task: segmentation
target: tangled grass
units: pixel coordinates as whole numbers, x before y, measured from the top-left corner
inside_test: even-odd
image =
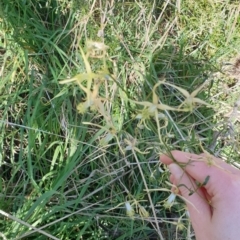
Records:
[[[1,80],[0,89],[1,93],[0,116],[1,129],[0,140],[0,187],[1,191],[0,212],[1,217],[0,231],[2,239],[190,239],[194,238],[184,204],[171,193],[168,181],[168,170],[159,163],[159,154],[175,149],[198,153],[204,151],[220,156],[235,165],[239,162],[239,92],[238,61],[233,60],[239,51],[239,1],[164,1],[156,0],[152,2],[136,1],[106,1],[102,0],[80,1],[53,0],[43,1],[12,1],[2,0],[0,28]]]

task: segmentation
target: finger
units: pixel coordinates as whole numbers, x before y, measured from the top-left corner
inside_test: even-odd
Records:
[[[172,175],[171,173],[169,178],[170,180],[170,182],[174,185],[171,190],[173,192],[177,191],[176,190],[176,186],[177,188],[178,183],[174,177],[173,173]],[[212,198],[212,196],[210,196],[204,187],[201,187],[201,190],[205,198],[208,202],[211,202]]]
[[[190,218],[194,228],[196,235],[202,235],[202,231],[204,231],[209,224],[210,223],[211,215],[211,210],[210,205],[209,205],[204,193],[199,187],[198,189],[192,178],[188,176],[178,165],[174,164],[170,164],[169,168],[172,175],[172,179],[175,184],[175,185],[179,186],[179,188],[181,195],[184,199],[187,205],[188,210],[190,215]],[[196,192],[190,195],[190,191],[188,190],[192,190]]]
[[[171,174],[169,178],[171,183],[175,184],[176,183],[173,175]]]
[[[192,178],[197,180],[200,184],[205,182],[208,177],[208,181],[203,186],[207,189],[209,196],[213,196],[221,190],[228,188],[227,183],[225,180],[227,175],[231,174],[231,172],[225,169],[219,165],[219,161],[215,162],[214,156],[212,160],[203,155],[199,155],[178,151],[172,151],[172,157],[176,160],[172,160],[170,157],[163,155],[160,157],[160,161],[166,164],[170,164],[174,161],[181,164],[184,164],[184,171],[192,177]]]
[[[224,169],[228,170],[229,171],[233,174],[235,174],[240,175],[240,170],[233,166],[227,163],[221,159],[219,158],[215,158],[217,157],[212,156],[213,161],[219,166]],[[165,155],[161,155],[160,157],[160,161],[165,164],[167,164],[167,165],[172,163],[173,161],[169,156]],[[206,158],[209,156],[205,153],[203,153],[198,156],[201,156]],[[185,159],[185,163],[187,163],[187,159]],[[180,152],[181,151],[177,151],[175,152]],[[176,151],[172,151],[174,152]]]
[[[240,175],[240,170],[233,166],[227,163],[220,158],[214,157],[213,157],[215,162],[220,166],[225,169],[229,171],[233,174],[235,174]],[[203,153],[199,155],[206,157],[207,157],[207,154],[205,153]]]

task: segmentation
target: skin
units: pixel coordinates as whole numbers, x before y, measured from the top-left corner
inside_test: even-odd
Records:
[[[161,155],[160,160],[162,163],[167,164],[171,173],[170,180],[177,188],[171,190],[179,193],[185,200],[190,216],[197,240],[240,240],[240,170],[226,163],[222,160],[208,154],[203,154],[199,155],[178,151],[171,151],[172,155],[176,162],[166,155]],[[196,182],[202,184],[202,187],[197,187]],[[203,185],[207,178],[209,178],[206,184]],[[189,195],[190,191],[195,192],[191,195]],[[184,166],[183,169],[178,165]]]

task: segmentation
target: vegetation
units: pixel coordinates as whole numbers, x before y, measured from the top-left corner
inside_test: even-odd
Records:
[[[168,182],[169,172],[159,161],[159,155],[175,149],[198,153],[206,151],[234,164],[239,163],[240,128],[239,105],[239,63],[236,59],[240,44],[240,7],[238,0],[215,0],[183,1],[91,0],[33,0],[23,1],[1,0],[0,9],[0,98],[0,174],[0,235],[2,239],[143,239],[195,239],[182,200],[171,193],[171,187]]]

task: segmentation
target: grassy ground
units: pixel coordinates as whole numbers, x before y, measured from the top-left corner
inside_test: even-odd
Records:
[[[171,187],[167,184],[168,172],[159,162],[159,154],[174,149],[197,152],[207,151],[235,164],[239,162],[240,129],[239,124],[239,67],[236,60],[240,44],[240,6],[238,0],[160,1],[129,1],[81,0],[16,1],[2,0],[0,8],[0,55],[0,98],[0,174],[0,235],[2,239],[165,239],[195,239],[184,206],[179,198],[172,203],[167,202]]]

